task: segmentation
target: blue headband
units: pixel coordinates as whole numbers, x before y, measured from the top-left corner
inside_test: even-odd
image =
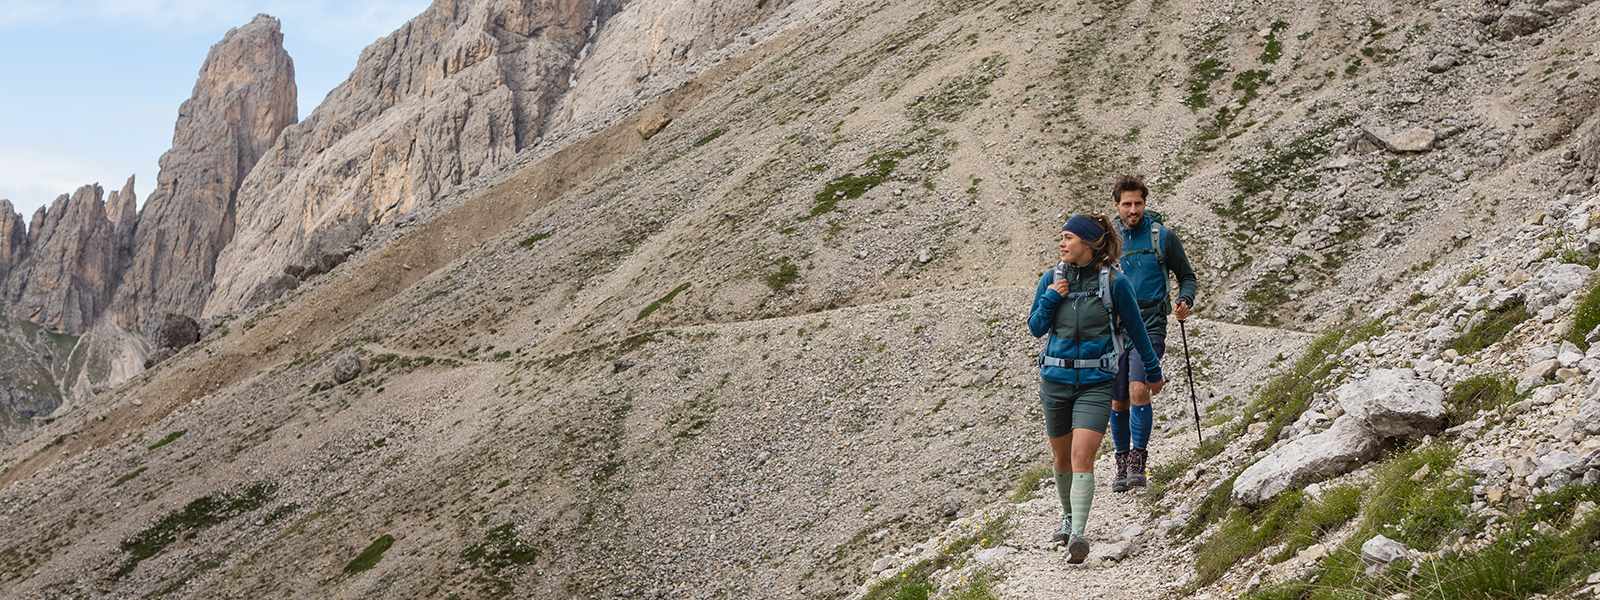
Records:
[[[1107,232],[1093,219],[1083,215],[1073,215],[1063,226],[1061,230],[1071,232],[1084,241],[1090,243],[1094,243],[1100,240]]]

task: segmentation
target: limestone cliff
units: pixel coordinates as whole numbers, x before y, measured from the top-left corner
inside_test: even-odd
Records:
[[[198,316],[209,292],[218,256],[234,236],[237,193],[247,175],[284,129],[296,121],[298,114],[293,62],[283,47],[279,20],[260,14],[247,25],[230,30],[209,52],[190,97],[180,108],[171,147],[161,158],[157,185],[139,219],[139,226],[130,243],[129,266],[115,300],[114,312],[120,325],[149,334],[166,312]]]
[[[4,284],[13,266],[20,261],[26,248],[27,237],[26,226],[20,214],[16,213],[14,207],[9,200],[0,199],[0,290],[4,290]]]
[[[92,324],[108,304],[117,281],[116,264],[116,226],[108,219],[103,189],[98,185],[85,185],[70,196],[63,194],[47,208],[36,214],[28,233],[24,258],[11,269],[5,284],[4,303],[13,317],[32,322],[56,331],[76,335]]]
[[[390,35],[365,49],[351,75],[303,122],[288,129],[244,183],[238,197],[237,236],[218,261],[216,289],[206,306],[206,314],[235,311],[263,298],[256,291],[294,262],[345,247],[369,227],[441,196],[465,180],[494,171],[541,135],[553,106],[567,88],[572,65],[587,43],[590,32],[614,10],[612,0],[500,0],[461,2],[440,0]]]

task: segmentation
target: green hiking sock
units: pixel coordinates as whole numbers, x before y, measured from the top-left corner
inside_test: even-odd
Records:
[[[1072,511],[1071,497],[1070,495],[1072,474],[1056,472],[1054,474],[1056,488],[1058,492],[1058,497],[1062,508],[1063,522],[1067,522],[1071,519]]]
[[[1085,530],[1092,504],[1094,489],[1094,476],[1092,472],[1076,473],[1071,474],[1070,501],[1070,509],[1072,521],[1072,534],[1081,536]]]

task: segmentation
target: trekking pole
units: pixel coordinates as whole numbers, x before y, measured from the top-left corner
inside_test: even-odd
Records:
[[[1184,320],[1179,319],[1181,341],[1184,349],[1185,363],[1190,395],[1194,411],[1194,418],[1196,425],[1196,431],[1198,443],[1203,445],[1203,437],[1201,431],[1201,425],[1197,397],[1195,391],[1194,380],[1187,342],[1186,329]]]

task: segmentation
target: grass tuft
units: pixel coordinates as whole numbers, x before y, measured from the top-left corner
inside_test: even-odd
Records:
[[[233,493],[203,496],[187,504],[183,509],[166,515],[153,524],[121,543],[120,547],[128,556],[112,577],[119,578],[130,573],[143,561],[155,556],[180,539],[187,539],[203,530],[238,516],[258,509],[267,503],[276,491],[276,485],[268,482],[257,482]]]
[[[1446,399],[1447,417],[1447,425],[1454,426],[1472,420],[1480,411],[1501,409],[1515,402],[1518,398],[1514,381],[1504,375],[1484,374],[1464,380],[1454,386]]]
[[[347,575],[353,575],[371,569],[382,559],[384,554],[394,543],[394,539],[391,535],[385,534],[375,540],[345,566],[343,572]]]
[[[187,430],[179,430],[170,433],[160,440],[148,446],[148,450],[155,450],[165,446],[177,440],[186,434]]]
[[[1213,57],[1204,59],[1191,67],[1189,77],[1186,83],[1188,92],[1183,101],[1184,105],[1193,110],[1197,110],[1209,107],[1211,103],[1209,92],[1212,83],[1221,78],[1228,70],[1227,66],[1219,59]]]
[[[539,242],[552,237],[554,233],[553,231],[539,231],[521,240],[518,244],[522,249],[530,249]]]
[[[1205,586],[1217,580],[1239,561],[1255,555],[1281,538],[1285,530],[1296,522],[1296,517],[1303,507],[1303,497],[1298,491],[1278,495],[1271,503],[1254,510],[1239,508],[1232,510],[1217,532],[1205,541],[1196,552],[1196,579],[1191,582],[1191,586]]]
[[[1360,325],[1334,329],[1324,333],[1314,340],[1292,368],[1271,378],[1245,410],[1246,421],[1250,423],[1263,422],[1267,424],[1263,437],[1252,447],[1258,450],[1266,448],[1278,441],[1283,428],[1298,419],[1309,406],[1314,394],[1332,384],[1328,379],[1333,369],[1339,364],[1338,355],[1357,343],[1373,338],[1382,331],[1382,322],[1376,320]]]
[[[828,182],[814,197],[814,204],[806,219],[813,218],[834,211],[842,200],[849,200],[858,198],[885,181],[896,169],[900,160],[908,156],[902,151],[890,151],[874,155],[867,160],[865,173],[861,174],[849,173]]]
[[[726,133],[726,129],[719,128],[710,132],[693,143],[693,147],[700,147],[710,143]]]
[[[1291,558],[1302,550],[1316,543],[1329,533],[1337,529],[1359,514],[1362,489],[1351,485],[1344,485],[1325,491],[1319,500],[1305,504],[1285,533],[1286,545],[1274,558],[1272,562],[1281,562]]]
[[[662,297],[654,301],[641,310],[635,320],[638,321],[645,319],[666,304],[670,302],[679,294],[687,290],[691,287],[691,283],[683,283],[672,290]]]
[[[945,568],[957,565],[964,559],[964,553],[975,547],[990,548],[999,544],[1012,527],[1009,511],[988,517],[974,532],[954,540],[940,550],[936,557],[922,560],[902,570],[898,575],[878,582],[869,588],[862,600],[905,600],[912,599],[925,600],[932,597],[939,591],[932,579],[933,575]],[[988,589],[988,580],[979,583],[976,578],[972,584],[955,591],[952,597],[979,600],[993,597],[993,591]],[[982,587],[974,589],[974,584]]]
[[[1266,44],[1260,60],[1263,64],[1274,64],[1281,58],[1283,45],[1278,35],[1288,28],[1288,23],[1281,20],[1277,20],[1271,25],[1269,34],[1266,40]]]
[[[497,598],[509,597],[514,587],[512,579],[502,572],[508,569],[517,569],[536,562],[540,555],[539,548],[519,537],[513,524],[505,523],[488,531],[483,541],[468,547],[461,553],[462,560],[478,571],[471,581],[480,588],[478,597]]]
[[[1227,515],[1231,504],[1231,494],[1237,473],[1212,488],[1197,506],[1190,519],[1181,532],[1182,536],[1191,538],[1197,536],[1205,531],[1206,527]]]
[[[799,279],[799,268],[791,262],[789,258],[785,257],[779,260],[778,270],[766,275],[765,280],[766,285],[774,291],[780,291]]]
[[[1021,473],[1013,491],[1009,497],[1010,501],[1014,503],[1019,503],[1027,501],[1038,487],[1041,481],[1054,475],[1052,467],[1047,465],[1034,465]]]
[[[1519,324],[1529,319],[1531,315],[1527,311],[1525,304],[1520,301],[1515,301],[1502,308],[1490,312],[1489,316],[1454,341],[1450,347],[1463,356],[1469,355],[1490,346],[1499,341]]]
[[[1409,573],[1393,571],[1370,578],[1360,572],[1359,543],[1371,536],[1362,530],[1338,553],[1329,557],[1312,576],[1272,585],[1247,595],[1250,600],[1287,600],[1392,597],[1402,596],[1435,600],[1524,599],[1547,596],[1570,597],[1583,586],[1586,575],[1600,569],[1600,512],[1593,513],[1578,522],[1570,522],[1577,502],[1600,501],[1600,487],[1575,485],[1533,498],[1531,508],[1513,516],[1509,524],[1486,546],[1468,553],[1445,553],[1421,563]]]
[[[1584,339],[1588,333],[1600,324],[1600,279],[1595,279],[1574,310],[1573,319],[1573,325],[1566,337],[1581,349],[1587,350],[1590,344]]]
[[[112,488],[116,488],[129,481],[136,478],[146,471],[147,467],[141,466],[134,470],[121,476],[112,483],[109,487]]]
[[[991,575],[984,571],[978,571],[967,584],[944,597],[947,600],[997,600],[998,598],[992,588]]]

